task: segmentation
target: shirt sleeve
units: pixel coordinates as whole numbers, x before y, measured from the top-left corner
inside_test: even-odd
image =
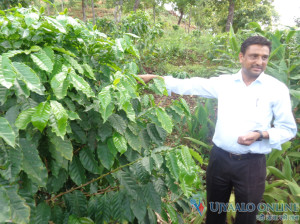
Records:
[[[180,79],[174,78],[171,76],[166,76],[164,78],[167,90],[169,95],[173,92],[177,94],[184,95],[196,95],[207,98],[218,98],[218,77],[215,77],[208,79],[197,77],[192,78],[188,79]]]
[[[288,88],[284,88],[283,91],[278,91],[281,93],[277,95],[278,100],[274,103],[272,109],[274,118],[273,127],[268,130],[267,130],[269,134],[269,143],[271,147],[277,149],[281,150],[281,144],[282,144],[288,141],[296,135],[297,131],[297,126],[291,110],[291,104],[289,92]]]

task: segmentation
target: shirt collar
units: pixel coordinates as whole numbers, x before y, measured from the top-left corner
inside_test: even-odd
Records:
[[[236,82],[237,81],[243,82],[242,78],[242,74],[240,69],[236,74],[233,74],[233,78]],[[265,79],[265,74],[263,71],[259,76],[254,82],[254,83],[258,82],[259,83],[263,83]]]

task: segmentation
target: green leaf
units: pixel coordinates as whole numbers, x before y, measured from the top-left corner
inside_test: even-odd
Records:
[[[68,115],[68,119],[71,120],[81,120],[79,116],[76,112],[67,110],[68,111],[66,111]]]
[[[82,68],[79,64],[74,58],[69,56],[70,55],[64,55],[64,57],[74,69],[75,69],[81,74],[85,73],[84,72]]]
[[[272,174],[281,179],[286,179],[286,178],[282,172],[278,169],[272,166],[268,166],[267,168]]]
[[[85,73],[86,76],[91,79],[96,80],[95,75],[92,68],[87,64],[83,64],[83,66],[85,70],[87,73]]]
[[[195,164],[194,160],[193,160],[188,147],[184,146],[181,147],[180,155],[181,153],[181,158],[183,162],[183,164],[189,173],[191,170],[190,168],[195,165]]]
[[[213,147],[199,140],[192,138],[188,137],[184,137],[184,138],[189,140],[201,146],[202,146],[207,149],[211,149]]]
[[[40,69],[45,71],[51,73],[53,69],[53,63],[44,50],[41,49],[39,52],[31,54],[31,58],[33,61]]]
[[[20,129],[26,129],[27,125],[31,122],[31,119],[32,115],[36,112],[36,108],[30,108],[20,113],[15,123],[16,127],[18,127]]]
[[[50,24],[56,29],[62,33],[66,33],[67,32],[66,30],[62,25],[62,24],[57,21],[57,20],[50,17],[44,16],[44,17],[47,21],[49,24]]]
[[[300,91],[298,90],[296,90],[290,89],[290,94],[299,100],[300,100]]]
[[[94,224],[93,220],[89,219],[91,218],[85,217],[78,218],[72,215],[70,217],[69,215],[68,224]]]
[[[162,197],[166,197],[165,196],[167,193],[167,189],[164,182],[161,178],[159,178],[153,182],[154,186],[154,188],[158,194]]]
[[[153,165],[151,157],[144,157],[141,161],[141,163],[146,170],[147,170],[150,175],[153,168]]]
[[[50,102],[51,110],[51,114],[49,123],[52,128],[56,134],[62,138],[64,138],[64,136],[66,133],[66,129],[68,117],[67,111],[65,109],[59,102],[52,100]]]
[[[287,156],[288,155],[290,157],[294,157],[299,159],[300,157],[300,152],[288,152]]]
[[[106,122],[109,117],[113,114],[114,108],[114,104],[112,103],[110,104],[105,108],[100,104],[100,112],[103,119],[103,122]]]
[[[50,206],[44,202],[43,202],[39,204],[38,204],[36,208],[36,214],[34,218],[33,216],[34,222],[34,223],[41,224],[48,224],[49,220],[50,220],[51,212]]]
[[[14,88],[17,96],[25,96],[27,99],[30,95],[30,91],[27,87],[27,86],[24,81],[20,80],[18,80],[16,79],[14,83]]]
[[[24,199],[20,196],[18,195],[17,190],[18,190],[16,185],[12,186],[9,186],[6,188],[8,197],[9,197],[10,202],[11,214],[11,220],[16,223],[20,224],[24,224],[29,223],[30,211],[30,207],[26,204]]]
[[[9,123],[5,118],[1,117],[0,118],[0,137],[9,145],[13,147],[15,147],[15,139],[16,137],[14,132]]]
[[[4,104],[7,100],[8,94],[9,94],[9,90],[3,86],[0,85],[0,106]],[[16,94],[19,95],[21,94]]]
[[[133,132],[129,129],[127,129],[125,133],[125,137],[129,145],[135,150],[139,152],[141,152],[141,142],[138,136],[132,133]]]
[[[104,123],[111,114],[112,114],[114,107],[113,103],[110,101],[112,101],[110,89],[110,86],[106,86],[108,87],[103,88],[99,94],[98,93],[98,98],[100,101],[100,112],[104,121]]]
[[[142,129],[144,130],[141,130],[139,134],[139,138],[141,139],[141,143],[143,148],[148,149],[150,145],[151,139],[148,134],[148,133],[146,129]]]
[[[155,111],[156,109],[156,114],[158,119],[162,126],[162,128],[163,128],[169,133],[173,132],[172,131],[173,126],[171,118],[170,118],[163,108],[156,108]]]
[[[126,112],[127,116],[129,119],[130,120],[134,122],[135,122],[135,112],[133,108],[131,103],[129,101],[125,102],[122,106],[122,109]]]
[[[71,72],[68,77],[69,77],[71,83],[74,87],[77,90],[81,91],[88,97],[93,97],[95,96],[94,93],[91,88],[89,84],[81,77],[76,74],[77,73]]]
[[[166,154],[167,166],[171,173],[174,178],[178,181],[179,177],[179,173],[180,171],[177,161],[178,160],[176,155],[174,151],[172,151]]]
[[[85,195],[80,191],[76,190],[71,193],[67,194],[66,193],[63,197],[66,204],[67,208],[70,212],[70,213],[75,215],[79,217],[85,216],[87,213],[87,200]]]
[[[112,114],[108,119],[109,122],[114,129],[121,134],[124,134],[127,127],[127,124],[121,116],[117,114]]]
[[[110,150],[106,144],[98,144],[97,149],[97,154],[99,159],[101,163],[106,169],[110,170],[114,162],[114,156],[112,152]]]
[[[113,135],[113,142],[115,146],[120,153],[121,155],[127,151],[127,142],[125,138],[120,134],[116,132]]]
[[[147,132],[150,137],[154,143],[155,143],[159,146],[161,146],[163,143],[163,141],[160,136],[158,132],[155,124],[151,123],[147,124]]]
[[[9,220],[10,220],[11,217],[10,202],[6,189],[2,186],[0,186],[0,222],[3,223]]]
[[[47,125],[48,121],[50,117],[51,111],[50,103],[47,101],[48,102],[43,102],[38,105],[35,109],[35,111],[32,116],[31,118],[32,124],[40,130],[41,133]]]
[[[12,182],[17,181],[15,180],[19,179],[19,174],[22,168],[23,154],[21,150],[17,147],[16,149],[7,147],[0,150],[0,163],[3,168],[0,168],[0,174],[3,178]]]
[[[133,212],[133,213],[137,219],[141,221],[142,220],[143,220],[146,215],[147,209],[145,201],[143,200],[137,199],[139,200],[135,200],[131,201],[130,206]]]
[[[293,182],[288,181],[287,184],[292,194],[293,195],[299,197],[300,197],[300,188],[298,184]]]
[[[52,47],[53,50],[66,54],[72,56],[72,57],[76,57],[76,55],[69,51],[63,48],[57,47]]]
[[[179,104],[182,108],[183,110],[184,108],[185,113],[187,116],[191,116],[191,113],[189,107],[187,103],[184,99],[185,98],[180,98],[180,104]]]
[[[150,84],[149,87],[152,91],[153,90],[156,94],[161,95],[165,95],[167,96],[168,94],[165,86],[164,79],[160,77],[158,78],[153,79],[153,84]]]
[[[121,186],[122,184],[125,188],[127,192],[132,198],[137,199],[138,193],[138,187],[137,183],[133,177],[128,173],[123,171],[119,171],[117,175],[119,180],[120,180]]]
[[[239,43],[238,45],[237,41],[232,25],[230,27],[229,38],[231,47],[234,51],[235,54],[238,54],[239,52]]]
[[[12,87],[15,80],[16,76],[15,72],[14,72],[12,64],[9,58],[4,56],[0,56],[0,84],[5,87],[9,89],[11,87]]]
[[[91,150],[89,149],[91,148],[84,148],[80,151],[79,156],[80,160],[84,168],[92,173],[96,174],[100,174],[100,170],[98,164],[97,160],[96,162],[95,156]]]
[[[151,153],[151,157],[152,157],[156,165],[157,169],[160,169],[164,161],[164,160],[161,154],[157,153]]]
[[[38,186],[43,187],[45,187],[47,182],[47,177],[48,175],[47,170],[40,157],[37,150],[36,146],[32,144],[32,143],[25,139],[21,138],[19,142],[21,148],[23,152],[23,168],[24,172],[26,172],[28,176],[33,182],[38,184]]]
[[[110,196],[110,213],[114,220],[120,220],[121,216],[122,216],[123,204],[123,199],[124,197],[122,192],[118,191],[116,192],[109,192]]]
[[[70,125],[75,138],[75,141],[81,143],[81,144],[85,144],[87,142],[87,138],[86,133],[83,128],[76,123],[77,122],[72,122]]]
[[[144,195],[146,200],[151,208],[158,213],[161,213],[161,198],[155,190],[153,185],[150,181],[143,189],[144,189]]]
[[[13,62],[13,65],[18,74],[19,78],[23,81],[24,81],[28,88],[28,89],[41,95],[43,95],[45,90],[44,86],[42,85],[40,80],[35,71],[26,65],[22,63],[17,62]]]
[[[190,153],[194,158],[195,159],[202,165],[203,164],[203,160],[201,156],[200,157],[199,153],[195,152],[193,149],[189,149]]]
[[[290,161],[288,157],[286,157],[283,164],[283,169],[282,171],[287,180],[290,180],[291,182],[292,178],[292,170]]]
[[[65,158],[66,159],[71,161],[73,156],[73,147],[71,141],[65,135],[64,139],[61,138],[53,134],[51,135],[49,135],[51,143],[53,144],[55,150],[59,152],[61,156]]]
[[[99,135],[102,142],[103,142],[109,137],[113,134],[112,133],[113,130],[110,124],[106,123],[102,124],[99,124],[98,131],[98,135]]]
[[[177,214],[175,210],[172,206],[171,204],[165,204],[167,210],[170,217],[172,223],[177,224],[178,222]]]
[[[80,161],[77,157],[73,157],[73,159],[69,166],[69,171],[71,179],[75,182],[78,186],[83,184],[87,182],[86,181],[85,170]]]
[[[67,71],[64,71],[64,68],[63,71],[55,75],[52,79],[50,83],[53,91],[57,98],[58,99],[62,99],[67,95],[67,91],[69,87],[69,81],[67,78]]]

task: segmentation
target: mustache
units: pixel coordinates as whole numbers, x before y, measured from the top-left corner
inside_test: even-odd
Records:
[[[263,67],[261,66],[253,65],[250,67],[255,68],[263,69]]]

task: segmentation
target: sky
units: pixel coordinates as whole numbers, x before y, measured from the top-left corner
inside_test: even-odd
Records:
[[[279,13],[280,17],[280,21],[278,22],[282,25],[287,26],[295,26],[294,18],[296,18],[300,17],[300,0],[274,0],[274,2],[275,10]]]

